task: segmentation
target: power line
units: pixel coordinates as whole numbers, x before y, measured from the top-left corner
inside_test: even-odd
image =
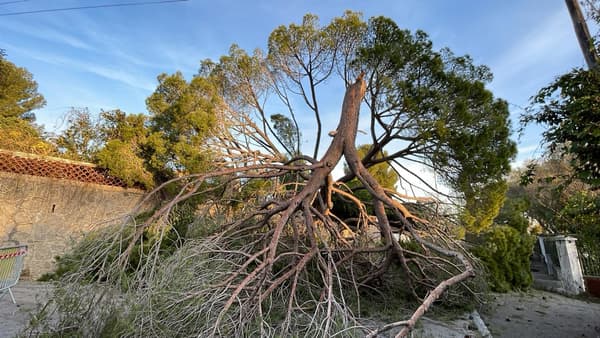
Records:
[[[0,2],[0,5],[4,5],[16,3],[25,2],[29,0],[16,0],[14,1],[8,1]]]
[[[181,2],[185,2],[190,0],[163,0],[161,1],[147,1],[139,2],[119,3],[109,4],[95,5],[74,7],[70,7],[49,9],[45,9],[25,11],[18,12],[0,13],[0,16],[12,16],[28,14],[45,13],[49,12],[68,11],[84,9],[109,8],[107,7],[121,7],[136,6],[157,4],[161,4]]]

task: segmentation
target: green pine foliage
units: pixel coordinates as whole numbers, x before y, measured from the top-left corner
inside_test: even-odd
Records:
[[[110,140],[96,156],[96,161],[99,166],[108,169],[110,175],[120,178],[129,187],[140,185],[146,189],[150,189],[154,184],[152,174],[143,168],[145,167],[143,158],[139,157],[129,143],[124,142],[120,140]]]
[[[476,247],[473,251],[475,255],[479,257],[489,272],[488,281],[490,287],[493,291],[502,292],[518,289],[524,289],[530,286],[532,282],[532,278],[530,270],[530,258],[535,240],[534,236],[522,233],[510,226],[497,226],[492,227],[487,231],[481,234],[480,240],[481,244]]]
[[[45,106],[45,99],[41,94],[37,92],[37,83],[33,80],[33,76],[25,68],[19,67],[6,59],[3,53],[0,53],[0,149],[33,153],[41,155],[54,155],[55,149],[51,144],[44,140],[41,128],[34,124],[35,118],[34,110]]]
[[[145,146],[147,163],[150,169],[160,181],[182,174],[203,172],[209,169],[211,163],[209,154],[200,150],[200,146],[204,144],[206,137],[216,124],[216,116],[221,100],[214,83],[206,78],[197,76],[190,81],[186,81],[181,73],[179,72],[171,75],[163,74],[158,76],[158,85],[155,91],[146,101],[147,107],[151,115],[149,122],[149,134]]]
[[[0,118],[17,117],[31,121],[35,119],[32,111],[44,106],[46,102],[43,96],[37,92],[37,84],[33,79],[32,74],[24,68],[17,66],[0,55]]]
[[[491,289],[498,292],[506,292],[512,290],[525,289],[529,287],[533,281],[530,269],[530,260],[535,240],[535,236],[528,234],[527,230],[529,222],[524,213],[527,208],[527,200],[515,198],[506,200],[493,226],[475,237],[475,245],[472,251],[482,262],[488,272],[488,282]]]

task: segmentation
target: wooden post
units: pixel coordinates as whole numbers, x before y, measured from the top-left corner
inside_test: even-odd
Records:
[[[589,69],[592,69],[598,66],[599,58],[591,37],[584,17],[581,10],[578,0],[565,0],[568,9],[571,17],[576,35],[581,49]]]

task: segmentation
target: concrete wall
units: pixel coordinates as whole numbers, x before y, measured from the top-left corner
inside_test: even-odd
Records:
[[[557,250],[560,267],[559,277],[563,284],[565,290],[568,294],[577,295],[585,291],[585,285],[583,277],[583,271],[579,260],[577,247],[576,244],[577,239],[569,236],[555,236],[553,238],[555,242]]]
[[[134,208],[144,195],[144,191],[54,178],[32,176],[5,172],[0,172],[0,246],[7,246],[17,244],[28,244],[29,250],[22,276],[35,279],[54,269],[54,257],[63,254],[76,239],[94,227],[116,222]]]

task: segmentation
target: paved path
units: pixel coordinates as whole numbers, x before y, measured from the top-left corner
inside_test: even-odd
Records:
[[[536,290],[532,290],[526,293],[496,294],[490,310],[480,314],[494,337],[538,338],[573,338],[577,337],[600,338],[600,300],[591,301],[580,298],[572,298],[553,293]]]
[[[39,305],[46,302],[48,293],[51,288],[50,284],[37,282],[25,281],[21,281],[12,289],[17,305],[13,304],[7,292],[0,300],[0,338],[10,338],[14,337],[28,324],[31,317],[31,313],[35,312]]]
[[[558,338],[582,337],[591,338],[600,338],[600,300],[593,302],[578,298],[571,298],[543,291],[533,290],[527,293],[496,294],[495,299],[490,305],[490,309],[480,314],[494,337],[499,338],[507,337],[527,338],[531,337]],[[26,326],[37,306],[45,301],[51,286],[46,283],[22,281],[13,290],[14,294],[19,306],[13,305],[8,294],[0,299],[0,338],[13,338]],[[471,323],[466,318],[447,323],[442,323],[429,320],[421,321],[419,332],[415,332],[415,336],[426,337],[460,337],[471,336],[473,332]]]

